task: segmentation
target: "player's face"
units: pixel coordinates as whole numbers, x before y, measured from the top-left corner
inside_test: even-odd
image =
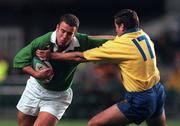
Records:
[[[64,22],[61,22],[61,23],[57,25],[56,30],[56,42],[58,46],[65,45],[69,44],[74,36],[77,30],[77,28],[73,26],[70,26]]]
[[[119,37],[120,36],[124,33],[124,25],[123,24],[119,25],[118,26],[115,22],[115,27],[116,33]]]

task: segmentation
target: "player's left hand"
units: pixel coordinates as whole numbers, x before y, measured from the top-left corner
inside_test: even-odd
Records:
[[[36,50],[36,56],[40,58],[42,60],[49,60],[50,58],[50,53],[51,53],[49,49],[45,50],[38,50],[40,49]]]

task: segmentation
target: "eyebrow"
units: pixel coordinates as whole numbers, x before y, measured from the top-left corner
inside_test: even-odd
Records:
[[[60,29],[64,31],[68,33],[66,34],[72,35],[73,33],[74,32],[70,32],[66,30],[63,28]]]

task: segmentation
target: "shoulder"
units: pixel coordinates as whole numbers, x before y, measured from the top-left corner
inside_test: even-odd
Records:
[[[36,39],[37,41],[41,41],[50,40],[50,38],[53,32],[49,32],[45,34],[40,36],[37,38]]]
[[[87,39],[88,37],[88,35],[83,33],[76,33],[75,37],[79,40],[80,39]]]
[[[35,47],[39,47],[37,48],[43,49],[50,43],[50,39],[53,32],[49,32],[45,34],[41,36],[40,36],[37,38],[33,40],[32,45]]]

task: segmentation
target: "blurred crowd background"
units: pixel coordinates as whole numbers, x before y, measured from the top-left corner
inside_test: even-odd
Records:
[[[26,83],[26,80],[29,76],[18,70],[13,69],[12,64],[13,58],[17,52],[35,38],[49,31],[53,31],[55,28],[61,15],[65,13],[73,13],[80,19],[80,25],[79,32],[86,33],[91,35],[104,34],[111,34],[115,35],[113,23],[113,15],[118,11],[125,8],[128,8],[136,10],[140,18],[141,26],[152,38],[154,42],[157,55],[157,61],[159,69],[161,73],[161,81],[163,82],[167,92],[166,111],[168,118],[176,118],[180,117],[180,52],[180,7],[179,9],[180,0],[152,0],[148,1],[142,0],[135,1],[129,0],[90,0],[86,1],[80,0],[7,0],[1,0],[0,3],[0,111],[1,113],[0,118],[10,117],[15,118],[16,116],[16,109],[15,107],[20,97]],[[72,87],[74,91],[74,98],[73,103],[68,110],[64,118],[86,119],[110,105],[118,101],[123,99],[123,92],[124,92],[116,65],[110,64],[101,64],[86,63],[79,65],[74,78],[74,83]]]

